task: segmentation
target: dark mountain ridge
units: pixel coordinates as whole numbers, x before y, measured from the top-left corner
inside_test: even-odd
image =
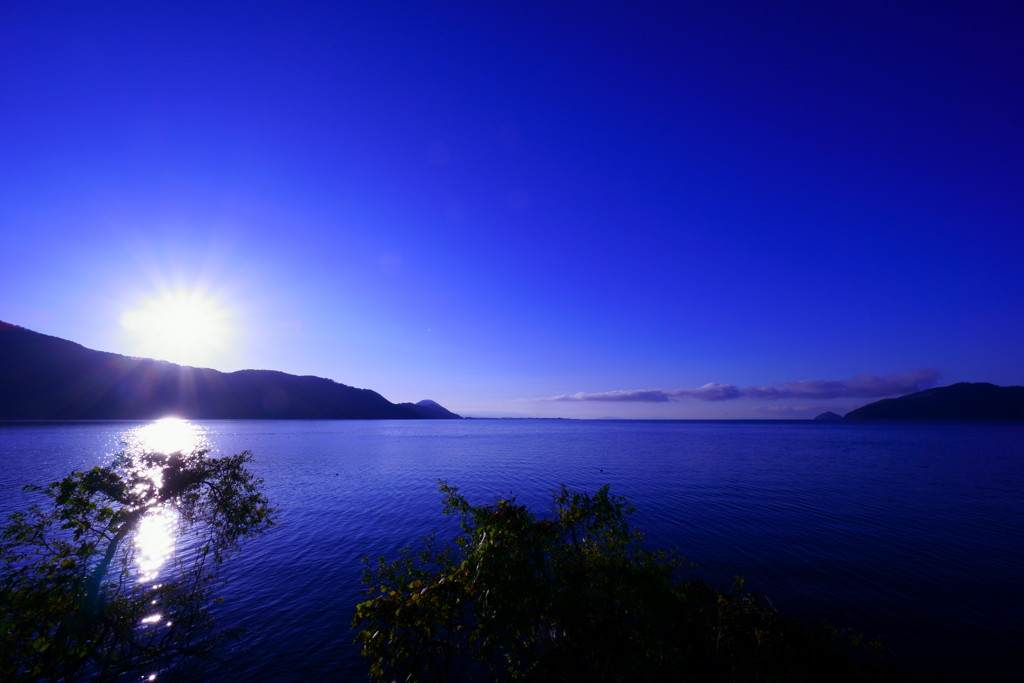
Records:
[[[0,321],[0,419],[14,420],[113,419],[154,419],[170,415],[195,419],[417,419],[460,418],[433,402],[393,404],[373,390],[356,388],[320,377],[292,375],[271,370],[248,370],[226,373],[211,369],[183,366],[164,361],[136,358],[88,349],[79,344]]]
[[[935,420],[956,420],[965,419],[988,420],[1024,420],[1024,386],[1005,387],[987,383],[963,383],[930,389],[896,398],[883,399],[846,413],[845,420],[889,419],[906,420],[926,419]]]

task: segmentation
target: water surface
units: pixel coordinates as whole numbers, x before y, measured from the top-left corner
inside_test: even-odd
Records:
[[[920,679],[1009,680],[1024,667],[1021,646],[1024,602],[1019,589],[1024,573],[1024,425],[1017,423],[880,423],[467,420],[463,421],[208,421],[194,426],[216,454],[251,450],[269,496],[281,509],[279,526],[246,546],[225,568],[229,582],[216,615],[224,625],[249,627],[249,636],[231,647],[203,673],[209,680],[364,679],[366,670],[353,645],[349,623],[360,589],[361,557],[393,552],[435,529],[451,530],[454,520],[443,517],[436,481],[445,478],[475,503],[512,492],[523,502],[543,508],[559,483],[590,491],[606,483],[637,506],[634,521],[655,545],[677,547],[710,582],[724,584],[736,573],[784,613],[851,625],[870,636],[880,635]],[[26,482],[44,483],[104,461],[136,433],[139,423],[0,424],[0,512],[7,513],[32,500],[19,487]]]

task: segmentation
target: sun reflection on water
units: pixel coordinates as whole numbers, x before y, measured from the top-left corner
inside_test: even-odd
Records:
[[[136,565],[139,572],[139,582],[149,582],[156,579],[160,569],[173,553],[175,547],[178,516],[173,510],[161,506],[149,511],[138,525],[134,540],[136,552]]]
[[[162,486],[167,457],[173,454],[188,456],[209,447],[203,428],[181,418],[166,418],[135,428],[123,435],[126,453],[137,476],[134,493],[138,496],[152,495],[152,507],[139,522],[134,535],[135,564],[139,583],[148,583],[156,580],[161,569],[174,553],[177,539],[178,515],[171,507],[156,504],[156,495]]]
[[[135,427],[121,434],[122,449],[110,457],[131,483],[130,507],[141,516],[134,529],[131,542],[132,574],[137,586],[154,597],[138,623],[138,627],[153,634],[153,638],[162,638],[163,630],[172,628],[174,609],[163,603],[159,592],[164,582],[173,582],[180,579],[172,562],[177,553],[189,553],[189,548],[179,547],[180,520],[178,511],[164,497],[168,492],[162,491],[169,462],[176,459],[178,468],[195,458],[200,458],[210,447],[205,428],[180,418],[166,418]],[[159,672],[154,672],[139,680],[156,681]]]
[[[177,452],[189,453],[205,446],[206,442],[204,431],[194,424],[184,419],[173,417],[167,417],[134,429],[129,435],[129,445],[135,450],[144,452],[168,454]]]

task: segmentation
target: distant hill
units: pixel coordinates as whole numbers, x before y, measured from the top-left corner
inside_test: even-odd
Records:
[[[434,401],[430,400],[422,400],[416,403],[402,403],[397,405],[410,408],[422,418],[435,419],[462,419],[460,416],[448,410]]]
[[[373,390],[355,388],[320,377],[292,375],[270,370],[245,370],[229,373],[91,350],[75,343],[0,321],[0,419],[154,419],[169,415],[195,419],[387,419],[460,418],[432,401],[395,405]]]
[[[930,389],[900,397],[880,400],[847,413],[844,419],[851,420],[880,419],[898,419],[902,420],[925,419],[945,420],[954,419],[978,419],[983,420],[1024,419],[1024,387],[1018,386],[1003,387],[987,383],[959,383],[950,386]]]

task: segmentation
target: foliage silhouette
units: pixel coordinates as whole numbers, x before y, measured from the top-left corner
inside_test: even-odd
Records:
[[[26,490],[42,492],[49,500],[49,506],[35,505],[11,516],[0,541],[0,680],[112,680],[127,672],[166,667],[210,652],[224,635],[214,636],[208,610],[220,565],[246,539],[264,532],[273,524],[275,511],[261,491],[262,481],[249,472],[250,452],[210,459],[202,450],[186,454],[118,454],[110,466],[73,473],[45,488],[27,485]],[[144,519],[157,513],[177,518],[179,554],[175,565],[161,570],[159,583],[139,573],[135,540]]]
[[[592,495],[560,487],[551,514],[540,519],[513,498],[500,498],[490,505],[470,505],[455,487],[440,481],[445,513],[460,515],[462,532],[451,545],[440,546],[429,536],[420,552],[404,549],[393,562],[383,556],[364,570],[367,600],[357,605],[352,624],[374,680],[564,680],[831,681],[885,679],[885,663],[880,645],[834,629],[807,625],[783,617],[745,590],[739,578],[728,591],[714,589],[699,580],[679,578],[689,567],[675,554],[645,549],[642,535],[627,522],[632,508],[605,486]]]

